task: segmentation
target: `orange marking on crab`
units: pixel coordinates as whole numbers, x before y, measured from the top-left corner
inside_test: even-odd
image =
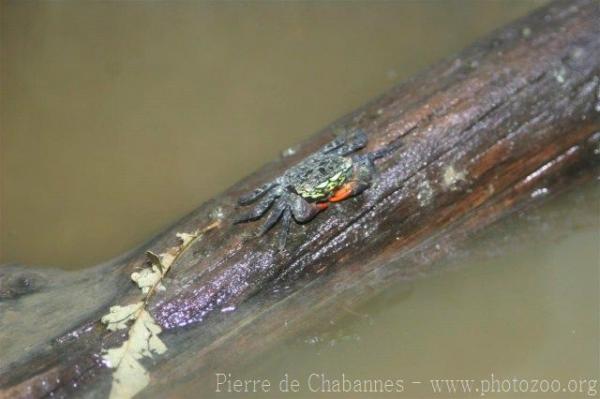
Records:
[[[327,202],[318,202],[320,203],[316,203],[316,207],[320,209],[321,211],[327,209],[329,205]]]
[[[347,183],[343,185],[329,198],[330,203],[331,202],[338,202],[343,200],[351,196],[353,189],[352,185],[349,183]]]

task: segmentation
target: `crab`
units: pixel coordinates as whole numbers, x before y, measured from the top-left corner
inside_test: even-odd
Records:
[[[332,203],[338,202],[359,194],[370,187],[374,169],[374,160],[386,155],[387,149],[365,154],[354,154],[367,145],[367,136],[363,130],[357,130],[349,134],[341,135],[324,146],[318,151],[290,168],[281,176],[240,197],[237,204],[244,206],[255,203],[254,208],[248,212],[240,215],[235,219],[234,223],[243,223],[260,219],[270,210],[268,215],[256,235],[262,236],[281,220],[283,225],[279,240],[279,249],[284,249],[292,219],[301,224],[309,222],[320,212],[324,210]]]

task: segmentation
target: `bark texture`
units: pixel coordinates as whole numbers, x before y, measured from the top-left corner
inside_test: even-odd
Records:
[[[503,216],[598,175],[600,152],[600,7],[598,1],[583,0],[553,3],[487,37],[453,57],[439,63],[321,131],[295,149],[293,154],[272,162],[193,212],[146,246],[110,263],[80,273],[59,275],[13,266],[0,269],[0,295],[2,359],[0,366],[0,397],[88,396],[104,397],[110,389],[112,374],[101,362],[101,350],[119,345],[124,340],[124,332],[110,332],[98,321],[111,305],[132,303],[140,294],[128,277],[132,272],[147,265],[146,249],[158,254],[177,244],[176,233],[198,230],[216,221],[220,226],[207,232],[172,267],[164,284],[169,288],[152,296],[148,309],[163,330],[161,336],[170,350],[147,365],[151,378],[149,391],[168,393],[174,382],[195,378],[208,381],[211,365],[237,364],[241,354],[247,360],[325,318],[332,318],[341,304],[360,302],[392,283],[416,278],[465,240],[475,237]],[[401,140],[404,146],[377,162],[378,173],[371,188],[357,197],[338,203],[304,225],[293,224],[285,251],[279,253],[274,235],[280,226],[261,238],[251,238],[258,224],[236,225],[230,223],[239,211],[235,202],[241,194],[274,178],[331,140],[340,129],[362,128],[369,136],[367,151],[374,151]]]

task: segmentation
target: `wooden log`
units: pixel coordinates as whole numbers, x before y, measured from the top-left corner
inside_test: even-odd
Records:
[[[168,289],[153,293],[146,308],[163,331],[161,336],[169,351],[145,363],[150,379],[147,389],[169,393],[175,382],[193,378],[208,382],[210,365],[239,364],[241,352],[246,360],[313,325],[322,317],[335,318],[340,303],[359,302],[392,283],[416,278],[458,245],[515,210],[546,199],[554,193],[588,180],[597,174],[600,148],[600,15],[597,1],[587,0],[553,3],[494,33],[455,56],[432,67],[328,127],[281,158],[268,165],[200,207],[148,244],[115,261],[78,273],[61,273],[15,267],[2,267],[0,285],[1,331],[0,398],[87,395],[103,397],[110,391],[113,375],[102,359],[103,350],[120,345],[127,337],[126,330],[111,332],[99,321],[111,305],[125,305],[138,301],[141,292],[128,278],[132,272],[148,266],[147,250],[160,254],[179,244],[176,233],[197,231],[215,225],[176,260],[164,282]],[[275,235],[280,226],[260,238],[251,238],[257,224],[236,225],[231,222],[240,211],[235,201],[243,193],[269,181],[331,140],[340,129],[351,130],[359,127],[368,133],[368,152],[401,142],[403,146],[377,162],[377,176],[369,189],[357,197],[336,204],[307,224],[293,226],[284,251],[278,251]]]

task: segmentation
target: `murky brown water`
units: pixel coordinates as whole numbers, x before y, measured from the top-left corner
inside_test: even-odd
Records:
[[[439,2],[267,3],[1,3],[0,262],[18,262],[74,269],[93,265],[132,248],[291,145],[427,65],[464,47],[468,42],[541,4],[533,1]],[[394,305],[382,300],[360,311],[369,315],[334,329],[339,338],[307,337],[307,342],[285,348],[287,360],[267,359],[259,374],[274,380],[286,371],[305,382],[306,374],[324,372],[333,378],[343,372],[355,378],[400,378],[426,382],[431,378],[489,378],[490,374],[531,378],[598,378],[598,226],[568,233],[569,238],[543,245],[510,257],[474,264],[459,271],[420,281]],[[406,382],[404,397],[431,395],[424,387]]]
[[[600,396],[600,368],[599,347],[600,187],[596,185],[554,200],[532,215],[521,216],[520,227],[513,224],[503,225],[491,234],[492,240],[481,246],[474,259],[458,262],[458,269],[417,281],[408,288],[393,288],[376,299],[357,309],[349,309],[344,321],[324,328],[324,333],[303,337],[265,356],[254,369],[233,372],[230,380],[266,379],[275,384],[270,393],[256,396],[274,398],[281,397],[278,384],[286,378],[299,380],[298,398],[375,397],[432,398],[436,397],[579,398]],[[342,380],[342,374],[349,380],[401,380],[402,393],[335,393],[334,380]],[[528,240],[529,244],[518,246],[509,256],[499,256],[505,248],[515,247],[514,241]],[[211,390],[227,391],[227,383],[219,385],[216,373]],[[544,384],[546,379],[558,392],[544,393]],[[543,235],[536,237],[523,232],[524,225]],[[208,398],[234,397],[216,393]],[[471,394],[466,394],[462,384],[468,384]],[[567,211],[580,206],[581,212]],[[548,229],[564,229],[559,234]],[[447,384],[455,384],[451,394]],[[511,237],[517,230],[520,238]],[[214,370],[225,374],[229,370]]]
[[[1,260],[73,268],[88,266],[113,257],[147,240],[150,236],[290,146],[423,67],[465,46],[468,42],[536,6],[537,2],[459,2],[346,3],[176,4],[145,2],[123,4],[35,3],[3,2],[1,36],[2,154]]]

